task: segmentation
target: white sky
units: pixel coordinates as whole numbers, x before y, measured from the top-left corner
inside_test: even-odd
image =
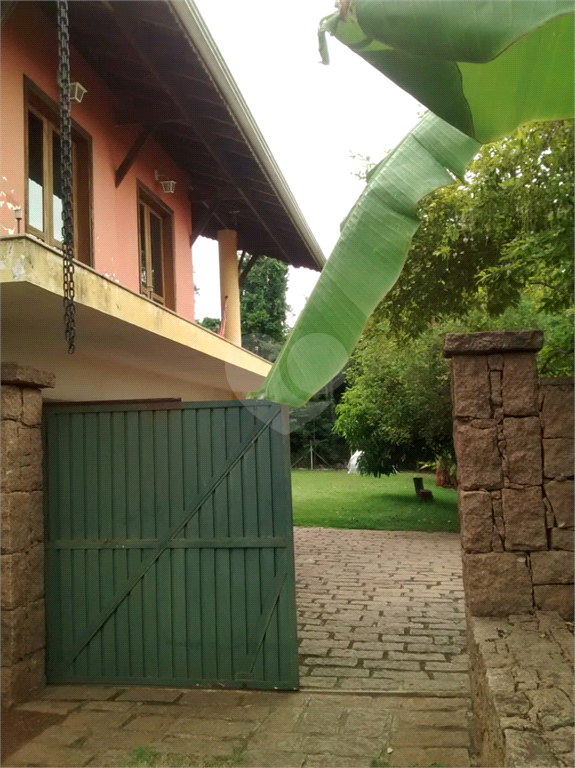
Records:
[[[311,229],[327,258],[339,236],[339,226],[362,190],[364,184],[351,175],[360,163],[351,159],[350,152],[369,155],[373,161],[379,161],[387,150],[393,148],[417,121],[417,102],[336,40],[328,36],[331,64],[321,66],[317,45],[317,27],[320,19],[333,11],[333,0],[307,0],[298,4],[269,0],[196,0],[197,5]],[[220,317],[217,244],[201,237],[194,245],[194,272],[200,294],[196,298],[196,318]],[[311,270],[290,268],[288,300],[294,311],[290,325],[301,310],[319,275]]]

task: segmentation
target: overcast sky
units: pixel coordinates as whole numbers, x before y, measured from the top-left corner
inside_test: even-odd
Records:
[[[306,0],[298,4],[267,0],[195,0],[205,21],[324,254],[328,257],[338,237],[340,224],[359,195],[363,184],[351,174],[359,169],[359,162],[351,159],[350,152],[371,156],[372,160],[379,161],[387,150],[393,148],[417,121],[417,102],[333,38],[328,38],[331,62],[329,66],[321,66],[317,46],[317,27],[320,19],[333,11],[333,0]],[[196,298],[196,318],[219,317],[219,288],[217,244],[201,237],[194,246],[194,272],[200,293]],[[290,270],[288,302],[298,314],[317,279],[317,273],[304,269]]]

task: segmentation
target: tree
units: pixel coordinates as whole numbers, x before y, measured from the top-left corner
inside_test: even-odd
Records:
[[[271,361],[275,360],[287,334],[286,316],[289,309],[286,299],[288,276],[288,267],[284,262],[261,256],[248,273],[240,290],[242,345],[247,349]]]
[[[456,0],[452,3],[431,3],[425,0],[399,3],[395,0],[340,0],[337,11],[320,24],[320,50],[326,59],[326,33],[332,34],[430,109],[393,151],[371,171],[365,190],[343,224],[340,238],[294,328],[258,395],[299,407],[343,368],[373,310],[399,277],[412,238],[418,227],[417,206],[430,192],[464,178],[465,170],[482,145],[494,141],[531,122],[572,118],[574,97],[573,4],[565,0],[543,0],[527,3],[516,0],[487,0],[481,3]]]
[[[366,334],[355,351],[346,378],[347,388],[337,409],[336,432],[345,437],[351,449],[363,451],[359,461],[360,472],[377,476],[392,473],[400,469],[417,469],[417,462],[430,462],[441,456],[448,457],[453,455],[449,374],[449,368],[441,353],[444,329],[431,330],[417,339],[402,342],[391,336],[385,322],[370,322]]]
[[[198,324],[207,329],[213,332],[217,333],[219,329],[222,321],[218,318],[204,317],[202,321],[198,321]]]
[[[497,316],[510,306],[516,306],[527,292],[540,310],[555,312],[568,311],[573,305],[573,243],[574,123],[570,120],[535,124],[493,144],[485,145],[471,165],[465,183],[442,188],[423,200],[419,210],[420,226],[413,239],[405,266],[398,280],[376,310],[379,316],[387,319],[392,331],[413,336],[425,330],[431,322],[453,317],[465,318],[471,309],[481,307],[491,316]]]
[[[554,356],[553,351],[563,343],[563,336],[573,328],[563,314],[541,312],[532,298],[525,298],[516,306],[511,306],[494,320],[482,308],[471,311],[464,321],[451,319],[427,329],[416,337],[398,337],[390,332],[387,320],[373,315],[354,354],[346,378],[347,388],[337,409],[336,431],[345,437],[351,449],[364,451],[358,466],[361,472],[378,476],[404,468],[415,469],[418,462],[442,462],[446,467],[455,464],[452,438],[452,411],[449,382],[449,363],[442,356],[443,340],[446,333],[491,330],[515,330],[527,327],[538,327],[544,330],[547,343],[538,357],[540,372],[545,375],[564,375],[569,373],[570,365],[563,356]]]

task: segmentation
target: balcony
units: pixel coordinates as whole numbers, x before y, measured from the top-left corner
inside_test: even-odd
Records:
[[[259,387],[271,366],[268,362],[116,283],[82,264],[76,263],[75,276],[76,300],[76,353],[69,356],[64,338],[62,299],[62,258],[59,252],[28,235],[3,237],[0,243],[0,265],[2,336],[2,359],[53,372],[56,376],[56,388],[44,393],[50,400],[77,401],[164,399],[176,398],[187,401],[243,398],[249,392]]]

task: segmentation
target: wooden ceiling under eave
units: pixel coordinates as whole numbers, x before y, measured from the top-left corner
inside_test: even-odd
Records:
[[[152,135],[190,179],[193,221],[208,220],[201,233],[215,239],[220,228],[232,228],[238,231],[238,248],[254,255],[265,255],[298,267],[321,270],[325,259],[275,163],[272,173],[268,173],[271,154],[263,141],[248,139],[237,118],[238,104],[229,105],[190,37],[172,9],[170,0],[83,0],[69,3],[70,41],[108,85],[122,106],[118,123],[136,123],[153,131]],[[46,12],[55,20],[56,2],[40,2]],[[210,65],[222,68],[222,64],[212,61]],[[232,80],[227,68],[224,76]],[[243,114],[249,114],[243,104]]]

